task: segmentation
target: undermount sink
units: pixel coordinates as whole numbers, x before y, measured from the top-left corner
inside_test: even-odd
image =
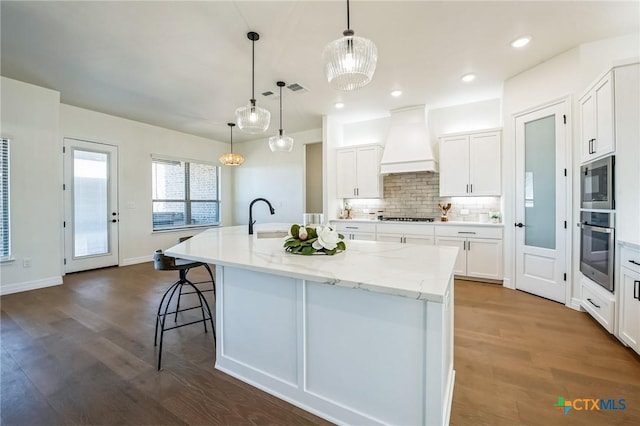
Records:
[[[255,234],[257,239],[268,238],[283,238],[287,236],[288,235],[288,231],[273,230],[266,230],[262,231],[258,230]]]

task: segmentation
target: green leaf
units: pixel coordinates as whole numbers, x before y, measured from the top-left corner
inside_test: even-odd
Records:
[[[337,250],[336,249],[328,250],[326,249],[324,250],[327,255],[332,255],[336,254]]]
[[[317,238],[317,233],[315,229],[315,228],[310,227],[306,227],[306,228],[308,235],[308,239],[310,239]]]
[[[314,253],[315,251],[316,250],[312,248],[314,247],[306,246],[304,247],[302,247],[302,249],[301,253],[304,255],[310,255]]]
[[[340,250],[346,250],[346,245],[343,241],[339,241],[336,248]]]
[[[300,246],[295,246],[297,247],[293,247],[292,250],[293,253],[299,253],[302,249],[304,247]]]
[[[340,234],[338,234],[338,237],[343,240],[344,239],[344,235]]]
[[[300,246],[301,244],[302,243],[298,240],[294,239],[292,239],[285,241],[284,246],[285,247],[291,247]]]
[[[300,226],[296,224],[293,224],[290,229],[290,231],[291,235],[295,238],[298,238],[299,236],[299,230]]]

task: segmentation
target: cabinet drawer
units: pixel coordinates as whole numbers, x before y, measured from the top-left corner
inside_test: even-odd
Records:
[[[605,295],[596,288],[597,284],[592,284],[584,276],[581,280],[581,306],[602,325],[605,329],[611,333],[614,332],[615,303],[612,295]]]
[[[355,222],[351,223],[341,222],[335,222],[333,223],[339,233],[343,233],[364,232],[371,233],[375,233],[376,229],[376,223],[369,223]]]
[[[377,232],[387,233],[392,234],[400,234],[404,235],[409,234],[413,235],[434,236],[434,225],[408,224],[384,223],[377,223]]]
[[[439,226],[435,226],[435,235],[438,236],[455,237],[474,238],[502,239],[502,227],[478,227],[468,226],[446,225],[441,225]]]
[[[620,266],[627,268],[635,272],[640,273],[640,252],[639,252],[628,247],[622,247],[621,252],[621,261]]]

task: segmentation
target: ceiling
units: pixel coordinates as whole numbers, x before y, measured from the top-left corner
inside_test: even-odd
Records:
[[[321,127],[322,115],[336,115],[346,122],[387,116],[391,109],[421,103],[433,108],[501,97],[503,81],[581,43],[639,32],[640,3],[636,1],[531,1],[464,2],[404,1],[351,1],[351,26],[357,35],[370,38],[377,44],[379,60],[372,84],[353,92],[339,92],[330,87],[324,77],[320,54],[325,44],[341,36],[346,26],[346,1],[162,1],[130,2],[88,1],[0,1],[1,75],[59,91],[63,103],[227,142],[230,134],[226,122],[235,121],[234,111],[251,98],[251,43],[245,34],[251,30],[261,34],[255,45],[257,103],[273,112],[271,125],[264,138],[278,132],[278,97],[265,98],[261,93],[270,90],[277,93],[276,80],[300,84],[308,90],[300,94],[284,89],[284,129],[289,133]],[[528,46],[516,51],[509,42],[526,33],[534,38]],[[469,71],[478,74],[473,83],[462,83],[460,77]],[[235,131],[234,141],[252,140],[258,137]],[[392,98],[389,93],[395,88],[404,91],[400,98]],[[347,105],[340,111],[333,107],[339,100]]]

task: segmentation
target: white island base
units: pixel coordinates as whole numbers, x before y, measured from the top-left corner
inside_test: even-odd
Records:
[[[216,368],[306,410],[338,424],[366,424],[437,425],[448,424],[454,378],[452,352],[452,285],[445,297],[445,304],[291,278],[230,267],[217,267],[217,325],[218,339]]]
[[[457,254],[457,248],[381,242],[349,241],[346,252],[331,256],[301,256],[284,253],[281,239],[247,236],[245,227],[228,227],[206,231],[168,250],[167,255],[216,264],[216,305],[217,355],[216,368],[299,407],[338,424],[370,425],[377,424],[415,425],[448,425],[454,381],[453,358],[453,267]]]

